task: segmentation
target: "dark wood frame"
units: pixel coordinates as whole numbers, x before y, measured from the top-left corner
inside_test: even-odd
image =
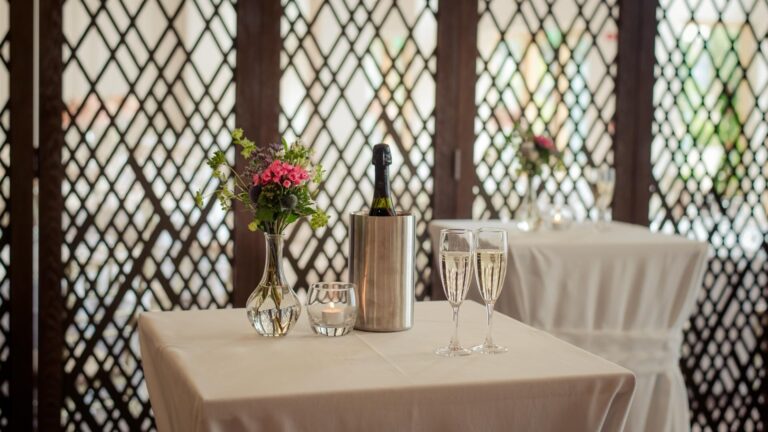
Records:
[[[280,51],[281,42],[280,31],[280,21],[283,11],[279,0],[266,0],[255,2],[238,2],[236,53],[237,62],[235,71],[236,89],[235,117],[238,126],[247,131],[251,139],[260,144],[279,141],[278,123],[279,109]],[[262,234],[250,232],[247,227],[251,216],[236,202],[235,209],[234,246],[234,283],[233,302],[236,307],[243,307],[250,293],[256,286],[263,270],[253,263],[263,262],[265,255],[265,246]],[[246,160],[236,151],[236,168],[241,169]]]
[[[474,101],[476,76],[475,65],[477,53],[477,24],[479,17],[476,1],[458,0],[441,2],[437,18],[437,69],[435,115],[436,119],[435,138],[435,159],[433,173],[434,182],[433,215],[434,219],[447,218],[471,218],[471,210],[474,199],[472,188],[476,183],[473,160],[475,107]]]
[[[40,84],[39,95],[39,169],[40,199],[39,286],[39,343],[38,380],[47,384],[38,388],[38,429],[49,431],[59,430],[62,399],[63,308],[61,290],[63,275],[61,248],[63,240],[61,217],[64,208],[60,189],[63,179],[62,152],[64,139],[61,124],[63,105],[61,98],[62,55],[62,6],[59,0],[40,0],[39,45]],[[473,166],[476,42],[478,14],[477,0],[442,0],[438,15],[438,40],[433,218],[470,218],[476,180]],[[650,155],[656,0],[620,0],[619,45],[616,129],[614,148],[618,190],[626,193],[617,194],[614,204],[615,219],[647,225],[650,176]],[[280,26],[282,11],[280,0],[238,1],[236,85],[236,122],[258,143],[276,141],[278,137],[280,62],[281,43]],[[234,234],[235,258],[233,303],[241,307],[258,280],[261,269],[254,265],[264,256],[263,239],[246,229],[248,216],[236,207]],[[20,276],[13,285],[23,296],[29,295],[29,327],[19,324],[24,333],[14,337],[31,358],[31,290],[23,291],[32,282]],[[31,112],[29,104],[32,75],[19,72],[16,79],[25,84],[16,89],[12,112]],[[30,231],[26,245],[17,246],[21,256],[30,255],[25,264],[14,261],[14,272],[31,265],[31,224],[20,229]],[[32,177],[19,175],[12,178],[14,198],[31,189]],[[23,374],[14,380],[13,390],[25,385],[31,390],[35,382],[32,374]],[[32,164],[30,139],[28,144],[13,144],[24,152],[19,167]],[[32,15],[32,2],[13,1],[15,13]],[[11,130],[32,130],[31,120],[18,119]],[[32,415],[31,404],[29,414],[19,414],[19,421],[27,425]],[[27,211],[16,209],[31,222],[31,202]],[[235,165],[241,166],[243,161],[238,154]],[[14,42],[23,49],[25,41]],[[13,362],[23,363],[21,356]]]
[[[255,2],[237,2],[237,63],[235,67],[235,120],[238,126],[247,131],[252,140],[260,144],[279,141],[278,120],[280,113],[280,50],[282,42],[280,35],[280,18],[284,12],[279,0],[266,0]],[[253,264],[263,262],[265,258],[264,236],[260,233],[254,233],[248,230],[249,214],[244,211],[239,202],[235,204],[235,233],[234,284],[233,302],[236,307],[243,307],[251,292],[256,286],[261,275],[261,267]],[[238,170],[242,168],[246,160],[236,151],[235,164]]]
[[[616,94],[616,129],[614,143],[614,164],[616,172],[616,192],[613,204],[613,218],[617,220],[647,226],[649,222],[648,208],[650,197],[651,180],[650,149],[652,137],[654,68],[655,64],[654,47],[656,32],[656,16],[657,0],[620,0],[618,64]]]
[[[33,426],[33,396],[34,382],[33,359],[33,231],[34,224],[33,205],[34,139],[34,38],[34,17],[33,2],[13,1],[10,5],[10,155],[11,159],[10,178],[11,193],[10,218],[11,223],[10,246],[11,253],[9,314],[10,336],[10,351],[9,355],[10,371],[9,391],[11,411],[9,415],[9,425],[11,430],[31,430]]]
[[[475,65],[477,53],[477,24],[479,16],[476,0],[444,0],[439,7],[437,18],[437,69],[435,114],[436,122],[434,146],[435,158],[433,172],[434,191],[432,201],[434,219],[470,218],[474,199],[473,187],[477,184],[473,160],[475,107],[475,88],[476,76]],[[431,299],[445,299],[444,291],[434,288],[430,294]],[[439,272],[432,271],[432,287],[440,287]]]
[[[64,139],[62,125],[62,115],[64,108],[62,97],[62,3],[58,0],[39,0],[39,160],[39,196],[44,198],[39,201],[39,307],[38,330],[39,334],[38,381],[47,384],[38,388],[38,430],[51,431],[60,430],[63,386],[63,354],[64,340],[63,327],[64,313],[62,292],[63,266],[61,251],[63,242],[62,214],[64,207],[62,188],[64,173],[62,162],[62,154]]]

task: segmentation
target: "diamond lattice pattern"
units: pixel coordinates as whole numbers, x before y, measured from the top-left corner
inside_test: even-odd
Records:
[[[545,174],[539,197],[542,205],[549,201],[569,204],[578,219],[587,216],[594,207],[593,195],[583,175],[584,168],[613,163],[612,145],[614,130],[618,8],[617,0],[587,2],[568,0],[512,2],[504,0],[478,1],[479,6],[477,74],[474,160],[478,180],[472,212],[474,218],[512,218],[526,190],[526,179],[519,181],[515,171],[515,149],[506,142],[515,120],[524,119],[533,126],[536,133],[551,136],[560,150],[564,150],[565,171]]]
[[[687,381],[694,430],[765,430],[768,389],[766,382],[766,342],[768,283],[768,149],[765,142],[768,131],[768,1],[706,1],[661,0],[657,9],[658,25],[655,46],[656,55],[652,157],[652,170],[655,189],[650,202],[651,229],[676,233],[711,243],[712,252],[696,311],[688,324],[685,336],[681,366]]]
[[[145,430],[155,428],[140,365],[136,325],[137,312],[150,309],[215,308],[229,306],[232,288],[232,214],[223,214],[213,201],[202,210],[195,207],[193,193],[198,187],[210,192],[215,188],[204,160],[213,150],[229,147],[228,131],[233,128],[236,9],[232,1],[199,0],[96,1],[67,0],[63,6],[63,98],[65,105],[63,162],[65,171],[63,229],[65,332],[62,423],[66,430]]]
[[[381,142],[388,143],[394,155],[390,175],[396,206],[416,214],[419,247],[416,260],[418,278],[416,288],[419,298],[427,294],[430,277],[430,244],[426,228],[431,217],[435,87],[437,1],[356,1],[284,0],[281,27],[283,46],[281,57],[282,76],[280,85],[281,99],[280,130],[288,137],[300,137],[315,149],[317,159],[327,170],[327,179],[318,197],[318,202],[331,216],[330,227],[313,233],[306,222],[299,223],[291,233],[288,254],[291,275],[301,288],[319,280],[346,277],[349,213],[367,207],[373,194],[372,145]]]
[[[10,15],[10,6],[8,1],[0,0],[0,429],[4,429],[8,426],[10,409],[9,385],[10,373],[8,365],[10,350],[9,342],[10,330],[10,311],[9,307],[10,295],[10,282],[9,278],[10,264],[10,171],[10,123],[9,100],[10,44],[9,37]]]

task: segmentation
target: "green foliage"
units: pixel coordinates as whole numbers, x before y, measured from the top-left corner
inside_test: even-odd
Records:
[[[315,191],[310,190],[310,185],[319,185],[322,181],[324,172],[321,166],[312,167],[311,160],[312,150],[297,141],[290,144],[283,137],[280,144],[260,147],[246,137],[242,129],[232,130],[232,143],[240,148],[240,152],[247,161],[247,166],[240,174],[227,162],[225,153],[220,150],[214,152],[207,162],[208,166],[213,170],[212,177],[220,181],[219,186],[213,194],[224,211],[231,210],[233,201],[239,201],[254,217],[247,227],[252,231],[261,230],[272,234],[282,233],[286,227],[304,217],[310,217],[310,227],[317,229],[327,225],[328,217],[322,210],[318,209],[314,200]],[[269,182],[256,186],[252,183],[254,174],[258,176],[275,161],[291,164],[293,170],[301,170],[309,177],[299,182],[292,181],[288,187],[282,185],[282,179],[279,183]],[[204,204],[204,196],[199,190],[195,195],[195,202],[201,208]]]
[[[306,168],[310,164],[311,151],[309,148],[305,147],[298,141],[289,146],[283,138],[283,158],[286,162]]]
[[[703,164],[696,166],[687,163],[681,164],[678,175],[683,180],[701,182],[703,176],[710,176],[713,182],[712,190],[718,199],[730,198],[744,191],[738,186],[747,176],[748,163],[742,159],[749,146],[748,140],[744,139],[745,133],[741,118],[747,119],[747,114],[736,90],[741,76],[739,73],[728,73],[734,66],[738,72],[739,67],[726,61],[736,48],[735,42],[729,34],[726,26],[715,26],[711,31],[703,32],[702,27],[711,27],[707,24],[695,24],[700,28],[696,39],[705,34],[704,48],[697,48],[692,40],[685,38],[680,43],[681,50],[685,56],[685,62],[678,67],[677,76],[683,79],[683,91],[678,94],[675,100],[675,104],[684,123],[686,137],[678,143],[680,152],[687,153],[696,146],[701,154],[711,147],[722,149],[722,157],[716,165],[703,168]],[[712,64],[698,62],[703,57],[712,58]],[[713,96],[717,97],[715,104],[710,103]],[[723,85],[720,90],[715,84]]]
[[[327,225],[329,218],[327,214],[321,210],[318,209],[310,218],[310,226],[314,229],[316,229]]]
[[[214,152],[213,156],[207,160],[207,164],[212,170],[216,171],[223,165],[227,164],[225,152],[219,150]]]
[[[313,182],[317,184],[321,184],[322,180],[325,175],[325,171],[322,165],[318,164],[315,169],[315,173],[312,179]]]

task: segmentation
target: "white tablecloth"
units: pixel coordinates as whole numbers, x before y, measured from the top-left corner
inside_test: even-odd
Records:
[[[426,302],[416,304],[414,328],[400,333],[356,333],[332,339],[311,334],[304,313],[296,329],[284,339],[259,338],[247,323],[243,309],[176,312],[153,312],[141,314],[139,328],[143,367],[152,405],[160,431],[459,431],[620,431],[625,421],[634,386],[634,376],[625,369],[507,317],[499,316],[495,323],[497,342],[510,346],[510,353],[494,356],[474,355],[462,358],[442,358],[431,353],[435,347],[447,343],[452,331],[449,306],[444,302]],[[468,301],[461,310],[461,338],[466,345],[481,342],[485,331],[484,307]]]
[[[504,289],[495,308],[535,327],[541,329],[632,370],[637,375],[637,387],[625,430],[634,432],[643,431],[656,432],[689,430],[689,412],[685,385],[679,367],[679,354],[682,338],[682,328],[691,313],[706,267],[708,245],[678,237],[649,232],[647,228],[614,222],[605,229],[597,230],[593,224],[574,225],[570,230],[523,233],[515,230],[512,224],[496,221],[435,220],[430,225],[430,234],[436,251],[441,228],[505,227],[509,233],[510,256]],[[469,297],[480,299],[474,287]],[[439,284],[433,292],[440,294]]]

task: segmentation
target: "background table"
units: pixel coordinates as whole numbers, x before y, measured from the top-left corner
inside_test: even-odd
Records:
[[[516,230],[513,224],[495,221],[437,220],[429,224],[433,250],[437,250],[440,228],[461,228],[500,227],[507,229],[511,254],[504,288],[495,309],[626,367],[637,374],[637,387],[627,423],[626,431],[683,431],[689,429],[689,412],[685,385],[679,367],[679,354],[682,338],[682,327],[690,315],[706,268],[707,244],[651,232],[647,228],[614,222],[600,231],[592,224],[579,224],[566,231],[544,231],[525,233]],[[469,297],[479,299],[478,291],[473,287]],[[433,293],[442,294],[439,283]]]
[[[450,309],[446,302],[425,302],[416,304],[414,328],[400,333],[356,333],[332,339],[311,334],[304,314],[291,334],[280,340],[259,337],[249,326],[243,309],[142,313],[139,323],[143,367],[157,424],[161,431],[311,430],[316,431],[444,431],[448,430],[517,431],[620,431],[625,420],[634,387],[634,376],[627,370],[503,315],[494,322],[498,335],[497,341],[510,347],[509,353],[495,356],[474,355],[461,358],[442,358],[431,353],[436,346],[447,343],[451,335]],[[482,341],[485,329],[485,308],[469,300],[461,310],[461,338],[466,345]]]

